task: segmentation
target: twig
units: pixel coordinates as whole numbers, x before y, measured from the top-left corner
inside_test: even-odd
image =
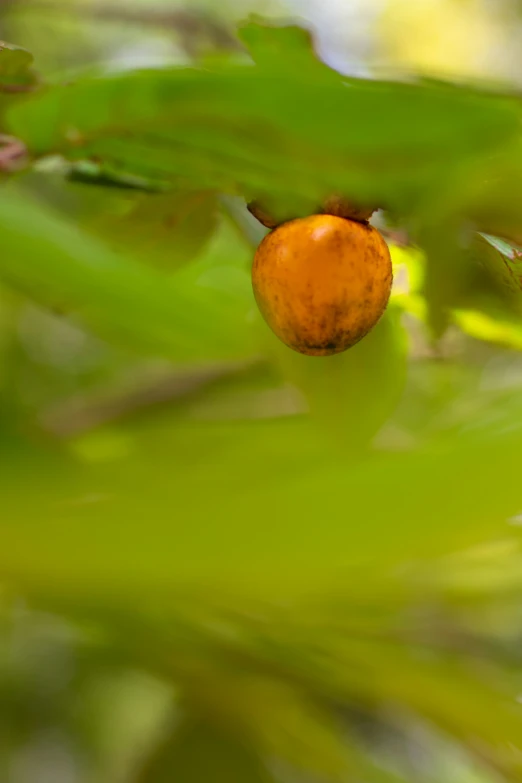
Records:
[[[216,19],[197,11],[185,9],[166,11],[159,9],[144,9],[127,5],[122,7],[98,4],[90,6],[79,4],[71,5],[51,0],[40,2],[33,0],[22,0],[15,4],[5,0],[0,0],[0,5],[6,5],[8,10],[12,12],[29,9],[34,12],[58,14],[73,16],[81,15],[99,21],[151,26],[166,29],[176,29],[192,41],[199,37],[206,36],[218,47],[224,49],[240,49],[241,45],[238,40],[227,28]]]
[[[149,377],[132,382],[124,382],[117,388],[99,390],[99,393],[80,394],[53,406],[40,416],[40,423],[45,431],[56,437],[65,438],[81,434],[107,423],[129,417],[137,413],[190,396],[214,382],[249,370],[261,360],[256,358],[248,361],[224,362],[184,371],[162,370],[153,378]]]

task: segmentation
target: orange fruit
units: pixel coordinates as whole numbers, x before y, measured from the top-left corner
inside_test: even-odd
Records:
[[[252,276],[254,294],[261,313],[272,330],[287,346],[300,353],[315,356],[324,356],[342,352],[355,344],[365,336],[379,320],[387,305],[392,285],[392,268],[390,254],[385,241],[378,231],[367,224],[327,214],[321,214],[290,221],[280,226],[267,235],[258,247],[253,263]]]

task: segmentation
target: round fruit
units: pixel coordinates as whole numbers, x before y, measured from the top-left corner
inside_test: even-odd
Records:
[[[252,273],[254,294],[262,315],[275,334],[289,347],[300,353],[316,356],[324,356],[341,352],[352,346],[364,337],[378,321],[385,309],[390,295],[392,280],[391,258],[385,241],[376,229],[366,224],[331,215],[321,214],[291,221],[280,226],[265,237],[256,252]]]

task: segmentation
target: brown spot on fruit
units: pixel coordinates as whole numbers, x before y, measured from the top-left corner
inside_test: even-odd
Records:
[[[324,356],[342,352],[356,343],[370,331],[380,318],[385,309],[390,295],[392,280],[391,258],[385,241],[376,229],[368,225],[332,215],[314,215],[283,224],[266,236],[260,244],[255,256],[252,273],[254,294],[262,315],[275,334],[290,348],[307,355]]]

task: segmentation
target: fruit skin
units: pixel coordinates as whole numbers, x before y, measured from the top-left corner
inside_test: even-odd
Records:
[[[254,259],[252,277],[254,294],[261,313],[272,330],[287,346],[300,353],[312,356],[325,356],[342,352],[355,344],[365,336],[379,320],[387,305],[392,285],[392,268],[390,254],[385,241],[376,229],[366,224],[327,214],[321,214],[295,220],[283,224],[266,236],[259,246]]]

